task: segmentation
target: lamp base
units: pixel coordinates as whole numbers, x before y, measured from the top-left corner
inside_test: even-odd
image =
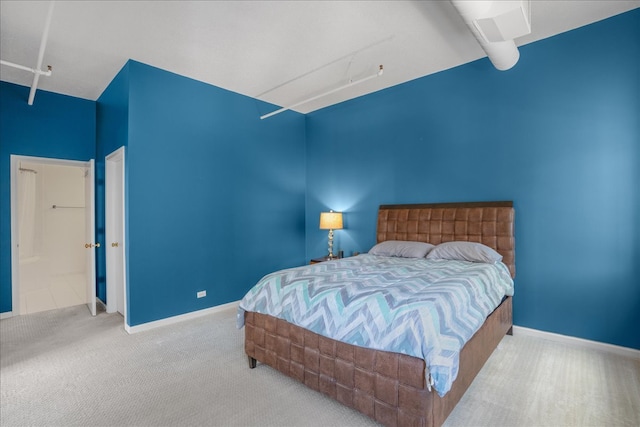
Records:
[[[329,254],[328,255],[328,259],[332,259],[335,257],[332,250],[333,248],[333,230],[331,229],[329,229],[328,238],[328,250]]]

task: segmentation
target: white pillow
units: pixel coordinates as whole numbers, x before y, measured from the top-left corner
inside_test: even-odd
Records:
[[[434,245],[428,243],[411,241],[399,241],[391,240],[382,242],[374,246],[369,252],[369,254],[374,255],[394,257],[415,258],[424,258],[434,247]]]
[[[483,244],[475,242],[457,241],[452,241],[439,244],[429,252],[427,259],[437,259],[460,260],[483,263],[495,263],[502,261],[502,256],[491,248]]]

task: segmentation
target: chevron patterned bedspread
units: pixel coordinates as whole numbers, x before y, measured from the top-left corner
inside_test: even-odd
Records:
[[[238,308],[237,327],[244,327],[244,311],[253,311],[280,318],[324,336],[354,345],[380,350],[401,353],[424,359],[427,367],[427,381],[442,397],[448,392],[458,373],[459,351],[481,326],[488,315],[498,306],[505,295],[513,295],[513,281],[506,266],[502,263],[486,264],[457,261],[386,257],[364,254],[359,256],[283,270],[265,276],[245,295]]]

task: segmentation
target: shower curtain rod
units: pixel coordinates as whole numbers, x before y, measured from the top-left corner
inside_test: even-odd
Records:
[[[19,170],[19,171],[32,172],[37,174],[38,172],[36,170],[25,168],[20,167]]]
[[[63,208],[81,208],[79,209],[86,208],[83,206],[68,206],[52,205],[52,209]]]

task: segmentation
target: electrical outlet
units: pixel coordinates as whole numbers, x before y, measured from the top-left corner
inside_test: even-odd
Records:
[[[197,298],[201,298],[206,297],[206,290],[201,291],[197,292]]]

